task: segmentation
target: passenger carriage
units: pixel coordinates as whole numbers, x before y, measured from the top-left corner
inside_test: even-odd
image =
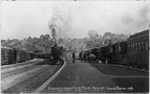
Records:
[[[117,64],[128,65],[135,66],[140,68],[144,68],[148,70],[149,66],[149,30],[147,30],[131,35],[127,40],[112,44],[110,43],[106,45],[99,47],[92,48],[81,51],[81,53],[84,53],[84,57],[89,57],[90,54],[94,54],[96,56],[97,60],[101,60],[101,61],[113,64]],[[85,60],[87,59],[85,58],[84,58]]]
[[[140,68],[144,68],[148,69],[149,65],[149,30],[145,30],[145,31],[140,32],[130,36],[127,43],[128,47],[127,56],[127,61],[129,64],[130,65],[135,66]]]

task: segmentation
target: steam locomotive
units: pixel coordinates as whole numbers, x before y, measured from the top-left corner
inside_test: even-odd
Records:
[[[85,55],[93,54],[95,55],[97,60],[102,60],[100,61],[106,62],[106,61],[111,64],[120,64],[124,65],[131,66],[139,68],[145,68],[147,71],[149,67],[149,30],[146,30],[132,35],[125,41],[117,42],[119,43],[110,44],[99,47],[91,48],[92,49],[87,49],[83,51],[81,51],[81,53],[85,53]]]
[[[63,52],[64,50],[62,46],[60,46],[60,47],[55,44],[52,48],[51,46],[51,58],[52,62],[50,63],[55,64],[56,64],[56,61],[57,63],[60,59],[60,62],[63,58]]]

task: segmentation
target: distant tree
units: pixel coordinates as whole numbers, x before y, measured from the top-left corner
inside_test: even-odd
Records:
[[[97,31],[93,30],[91,30],[88,32],[89,40],[87,42],[87,46],[86,44],[87,48],[96,47],[101,45],[101,41],[102,39],[101,35],[98,34]]]
[[[128,35],[122,34],[116,34],[109,32],[105,32],[104,36],[103,34],[103,39],[105,42],[108,41],[108,40],[112,42],[113,43],[117,43],[115,42],[126,40],[128,37]],[[107,42],[107,43],[108,43],[109,42]]]
[[[92,39],[99,38],[99,33],[98,35],[97,31],[93,30],[91,30],[88,32],[88,36]]]
[[[6,41],[2,39],[1,38],[1,43],[4,43]]]

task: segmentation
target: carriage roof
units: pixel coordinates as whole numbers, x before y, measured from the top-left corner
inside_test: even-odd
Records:
[[[147,30],[149,29],[145,30],[141,32],[134,34],[129,37],[129,40],[135,38],[140,37],[145,35],[149,35],[149,30]]]

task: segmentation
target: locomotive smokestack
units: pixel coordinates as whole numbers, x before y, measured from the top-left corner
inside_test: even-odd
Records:
[[[51,31],[53,39],[54,45],[58,43],[57,40],[58,42],[57,38],[56,29],[54,28],[52,28]]]
[[[53,40],[53,45],[56,45],[58,42],[57,43],[58,39],[58,33],[57,35],[58,31],[57,33],[57,27],[55,21],[55,19],[53,19],[49,21],[48,26],[51,32],[51,33]]]

